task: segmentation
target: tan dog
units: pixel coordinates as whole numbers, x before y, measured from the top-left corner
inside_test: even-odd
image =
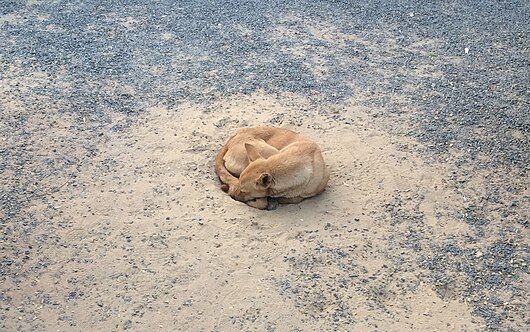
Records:
[[[268,197],[277,198],[279,203],[297,203],[306,198],[314,196],[320,193],[324,190],[329,178],[329,174],[323,160],[320,149],[317,144],[302,135],[286,129],[280,128],[259,127],[241,129],[234,135],[218,153],[216,157],[216,171],[223,185],[222,189],[227,192],[235,199],[246,203],[251,206],[261,209],[269,207]]]

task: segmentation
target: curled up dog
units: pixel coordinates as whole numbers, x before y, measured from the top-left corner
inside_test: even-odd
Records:
[[[323,159],[320,147],[313,141],[298,133],[282,128],[260,127],[256,128],[246,128],[238,130],[219,151],[216,157],[215,170],[222,184],[221,188],[233,198],[259,209],[269,209],[273,206],[270,197],[281,204],[300,203],[303,199],[317,195],[325,190],[329,177],[329,173]]]

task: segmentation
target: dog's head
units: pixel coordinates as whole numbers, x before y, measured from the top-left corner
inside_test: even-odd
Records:
[[[235,199],[243,202],[247,202],[257,198],[266,197],[268,196],[269,188],[273,180],[272,176],[267,170],[267,163],[266,159],[262,157],[257,149],[251,144],[246,143],[245,146],[250,163],[240,175],[239,180],[239,185],[234,191],[231,196]]]

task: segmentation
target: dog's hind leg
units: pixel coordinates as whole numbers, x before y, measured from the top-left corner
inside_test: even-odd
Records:
[[[283,204],[295,204],[300,203],[303,199],[304,201],[304,197],[297,196],[299,197],[289,197],[291,198],[281,197],[277,198],[278,203]]]

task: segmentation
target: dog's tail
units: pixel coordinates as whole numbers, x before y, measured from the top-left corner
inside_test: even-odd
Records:
[[[229,192],[231,186],[236,186],[239,180],[229,172],[226,168],[224,161],[224,157],[228,149],[228,142],[220,149],[216,156],[215,161],[215,171],[219,178],[222,183],[220,187],[225,192]]]

